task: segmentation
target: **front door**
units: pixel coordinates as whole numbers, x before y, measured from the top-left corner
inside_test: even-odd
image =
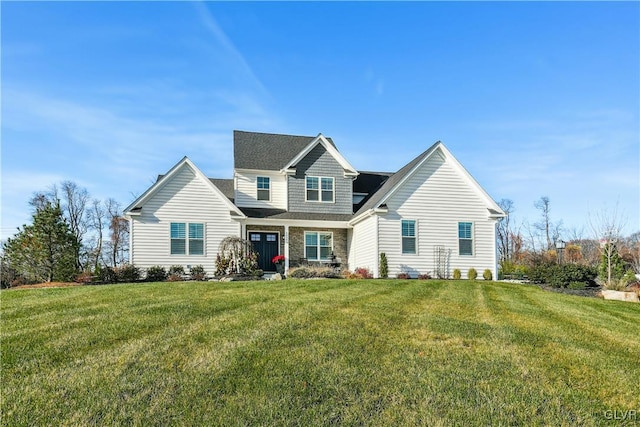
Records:
[[[258,255],[258,267],[264,271],[275,271],[276,269],[275,265],[272,261],[273,257],[279,254],[279,249],[278,232],[253,232],[249,231],[249,239]]]

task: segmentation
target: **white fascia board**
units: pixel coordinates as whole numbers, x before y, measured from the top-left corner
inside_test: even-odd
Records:
[[[359,172],[343,157],[333,145],[329,143],[327,139],[320,133],[317,137],[313,140],[280,171],[281,173],[285,173],[289,170],[307,155],[317,144],[321,144],[343,168],[345,171],[345,175],[352,176],[358,176]]]
[[[350,226],[353,226],[362,221],[370,217],[375,214],[376,214],[376,209],[374,208],[375,209],[370,209],[366,211],[365,211],[356,217],[352,219],[348,222]]]

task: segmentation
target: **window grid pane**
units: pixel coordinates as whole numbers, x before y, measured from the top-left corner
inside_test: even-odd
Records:
[[[333,191],[333,179],[331,178],[322,178],[321,181],[322,190],[328,190]]]
[[[171,238],[174,239],[184,239],[186,236],[186,228],[185,223],[171,223]]]
[[[459,233],[459,238],[467,239],[471,239],[472,238],[471,233],[472,224],[469,222],[460,222],[459,225],[458,229]]]
[[[405,237],[415,237],[415,220],[402,220],[402,236]]]
[[[270,178],[268,177],[257,177],[257,188],[259,189],[263,189],[267,190],[270,189]]]
[[[306,188],[309,189],[315,189],[317,190],[319,188],[318,179],[317,177],[307,177],[306,180]]]
[[[194,224],[189,224],[189,238],[192,239],[202,239],[203,237],[203,230],[204,228],[202,223],[192,223]]]

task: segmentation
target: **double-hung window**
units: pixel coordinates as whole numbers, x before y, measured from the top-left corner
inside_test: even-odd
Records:
[[[305,258],[309,261],[330,261],[333,250],[333,244],[332,233],[328,232],[305,232]]]
[[[190,255],[204,255],[204,224],[200,223],[170,223],[170,255],[186,255],[187,253]]]
[[[315,201],[329,203],[334,203],[334,177],[318,177],[308,176],[306,179],[306,201]]]
[[[473,255],[473,237],[472,222],[459,222],[458,225],[459,252],[459,255]]]
[[[204,255],[204,224],[200,223],[189,223],[189,255]]]
[[[402,254],[416,254],[416,220],[401,220],[402,250]]]
[[[270,177],[265,177],[257,176],[257,200],[261,200],[270,201]]]
[[[186,254],[186,223],[171,223],[171,255],[182,255]]]

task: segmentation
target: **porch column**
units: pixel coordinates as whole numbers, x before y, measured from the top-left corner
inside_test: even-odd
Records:
[[[285,274],[288,271],[290,263],[289,256],[289,225],[285,225],[284,228],[284,246],[285,266],[284,264]]]

